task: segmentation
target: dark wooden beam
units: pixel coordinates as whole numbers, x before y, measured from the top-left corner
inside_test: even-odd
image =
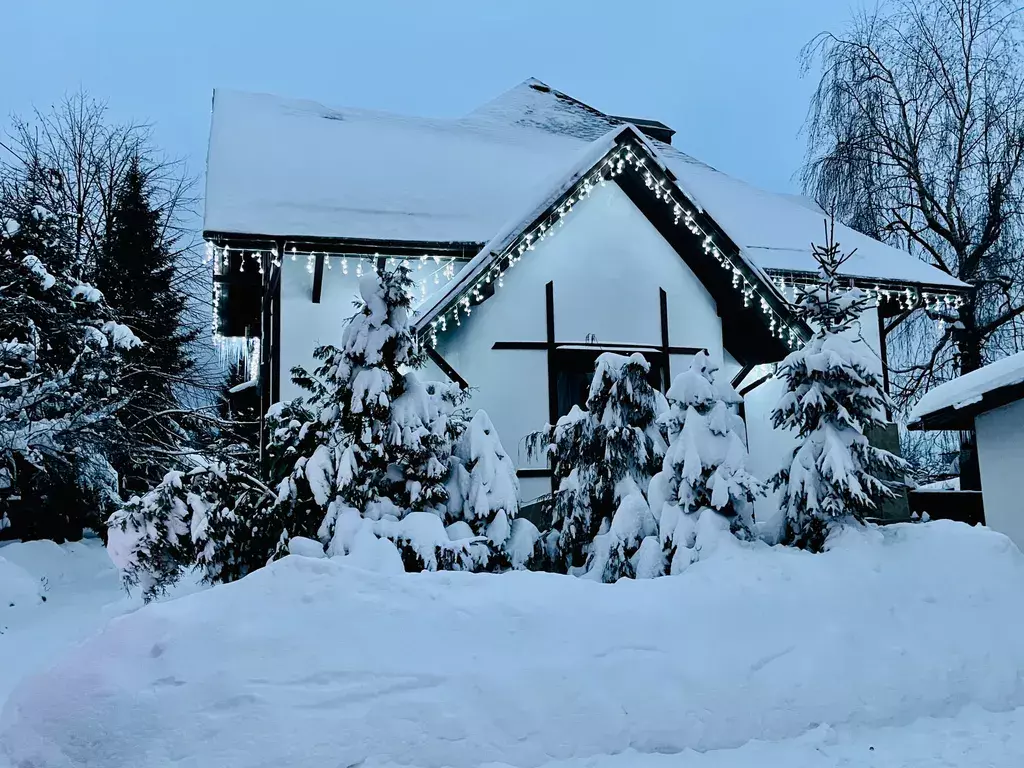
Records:
[[[427,355],[449,379],[458,384],[460,388],[464,390],[470,388],[468,383],[431,345],[424,345],[424,349]]]
[[[667,293],[663,288],[659,288],[661,337],[662,349],[665,354],[665,385],[666,391],[671,385],[671,370],[670,357],[669,330],[667,300]]]
[[[497,341],[492,344],[492,349],[497,350],[548,350],[548,341],[535,342]]]
[[[654,345],[605,343],[597,342],[556,342],[555,346],[556,350],[570,347],[579,348],[590,348],[598,350],[630,352],[642,352],[647,351],[686,355],[693,355],[706,350],[702,348],[670,346],[665,348]],[[546,350],[549,346],[548,342],[526,341],[497,341],[492,344],[492,350]]]
[[[557,381],[555,364],[556,342],[553,281],[549,281],[545,287],[546,323],[547,363],[549,422],[552,426],[556,424],[558,416],[557,405]],[[556,491],[556,480],[552,467],[551,480],[551,493],[553,498]]]
[[[551,477],[553,471],[549,468],[522,468],[516,470],[517,477],[522,478],[544,478]]]
[[[879,354],[882,368],[883,386],[883,391],[888,395],[890,391],[890,381],[887,351],[887,333],[885,327],[885,323],[881,307],[877,307],[876,312],[878,325],[879,339]],[[887,405],[885,409],[886,413],[886,418],[891,421],[892,416],[890,407]]]
[[[324,262],[324,253],[317,253],[315,257],[315,263],[313,279],[312,296],[312,302],[317,304],[321,302],[322,288],[323,284]]]
[[[745,364],[731,381],[731,385],[735,388],[738,387],[755,366],[754,364]]]
[[[282,309],[281,286],[281,267],[271,265],[271,294],[273,298],[273,315],[271,329],[271,401],[277,403],[281,398],[281,374],[280,370],[281,362],[281,327]],[[277,244],[279,259],[283,246],[283,241]]]
[[[772,378],[773,374],[767,374],[759,378],[746,387],[739,391],[741,398],[767,381]]]
[[[883,332],[884,336],[888,336],[895,328],[907,319],[918,307],[913,308],[899,313],[893,321],[887,325],[883,323],[881,327]]]

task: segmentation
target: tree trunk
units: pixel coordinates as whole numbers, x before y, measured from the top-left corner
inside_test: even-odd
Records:
[[[961,376],[982,367],[982,339],[977,327],[976,315],[977,309],[973,295],[960,310],[960,320],[964,327],[958,331],[956,339],[958,354],[958,371]],[[981,490],[980,470],[975,429],[960,431],[959,469],[961,490]]]

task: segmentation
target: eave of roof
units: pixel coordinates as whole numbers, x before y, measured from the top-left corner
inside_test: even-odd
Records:
[[[702,240],[703,255],[729,273],[733,288],[744,293],[744,307],[756,296],[767,328],[770,320],[772,339],[777,326],[781,343],[784,327],[789,329],[788,346],[809,337],[810,329],[794,313],[771,279],[736,246],[711,218],[697,211],[697,206],[675,185],[673,174],[661,160],[656,149],[636,128],[628,124],[612,130],[590,144],[578,158],[564,177],[555,181],[545,194],[520,215],[510,221],[487,243],[446,288],[420,309],[413,329],[431,342],[440,325],[446,328],[445,316],[450,312],[461,325],[460,312],[469,317],[473,306],[487,298],[480,286],[484,283],[501,282],[500,276],[547,234],[553,224],[571,211],[574,200],[582,200],[597,183],[618,182],[624,167],[637,174],[643,169],[646,196],[674,210],[675,226]],[[628,163],[618,162],[618,171],[611,170],[623,156],[631,159]]]
[[[532,79],[460,119],[446,120],[410,117],[356,109],[332,109],[313,102],[218,90],[215,97],[208,165],[205,231],[229,238],[265,233],[274,238],[360,239],[365,241],[482,242],[492,238],[510,213],[535,196],[538,185],[548,174],[560,174],[583,146],[625,123]],[[814,272],[808,243],[821,229],[821,213],[784,196],[758,190],[697,161],[669,145],[650,141],[680,188],[740,246],[750,262],[773,274]],[[864,285],[913,286],[934,292],[970,290],[967,285],[906,254],[846,228],[836,226],[843,248],[858,247],[858,255],[848,262],[848,275]]]

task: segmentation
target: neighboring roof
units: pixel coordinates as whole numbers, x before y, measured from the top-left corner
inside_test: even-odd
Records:
[[[1024,351],[1002,359],[943,384],[926,393],[910,412],[908,426],[912,429],[968,429],[972,427],[974,416],[1024,398]]]
[[[215,90],[208,163],[204,230],[208,233],[443,242],[489,242],[515,211],[521,211],[550,187],[550,179],[564,177],[581,150],[625,121],[602,113],[535,80],[529,80],[459,119],[416,118],[360,109],[332,109],[315,102],[223,90]],[[719,172],[662,142],[650,141],[662,162],[676,175],[680,187],[762,268],[775,271],[814,272],[810,244],[823,238],[823,213],[793,196],[764,192]],[[837,224],[836,237],[844,248],[858,248],[844,275],[951,289],[964,289],[967,285],[905,253]]]

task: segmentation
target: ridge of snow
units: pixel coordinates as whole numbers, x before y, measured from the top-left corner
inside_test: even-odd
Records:
[[[999,714],[1024,707],[1021,593],[1024,588],[1024,558],[1006,537],[982,528],[941,521],[844,531],[824,554],[739,542],[705,555],[680,576],[605,584],[553,574],[373,573],[336,560],[291,555],[232,584],[140,609],[115,621],[14,691],[0,718],[0,760],[43,768],[72,765],[309,766],[365,764],[463,768],[485,764],[526,767],[704,765],[692,751],[707,752],[710,765],[820,765],[769,758],[835,750],[850,739],[865,750],[871,735],[893,727],[893,734],[877,743],[914,759],[889,763],[890,752],[862,752],[849,765],[945,765],[915,761],[944,740],[943,725],[971,721],[995,756],[1020,716]]]
[[[938,386],[924,394],[911,410],[908,418],[908,422],[915,422],[926,416],[950,407],[959,409],[981,401],[984,395],[996,389],[1017,384],[1024,383],[1024,351],[1001,359]]]

